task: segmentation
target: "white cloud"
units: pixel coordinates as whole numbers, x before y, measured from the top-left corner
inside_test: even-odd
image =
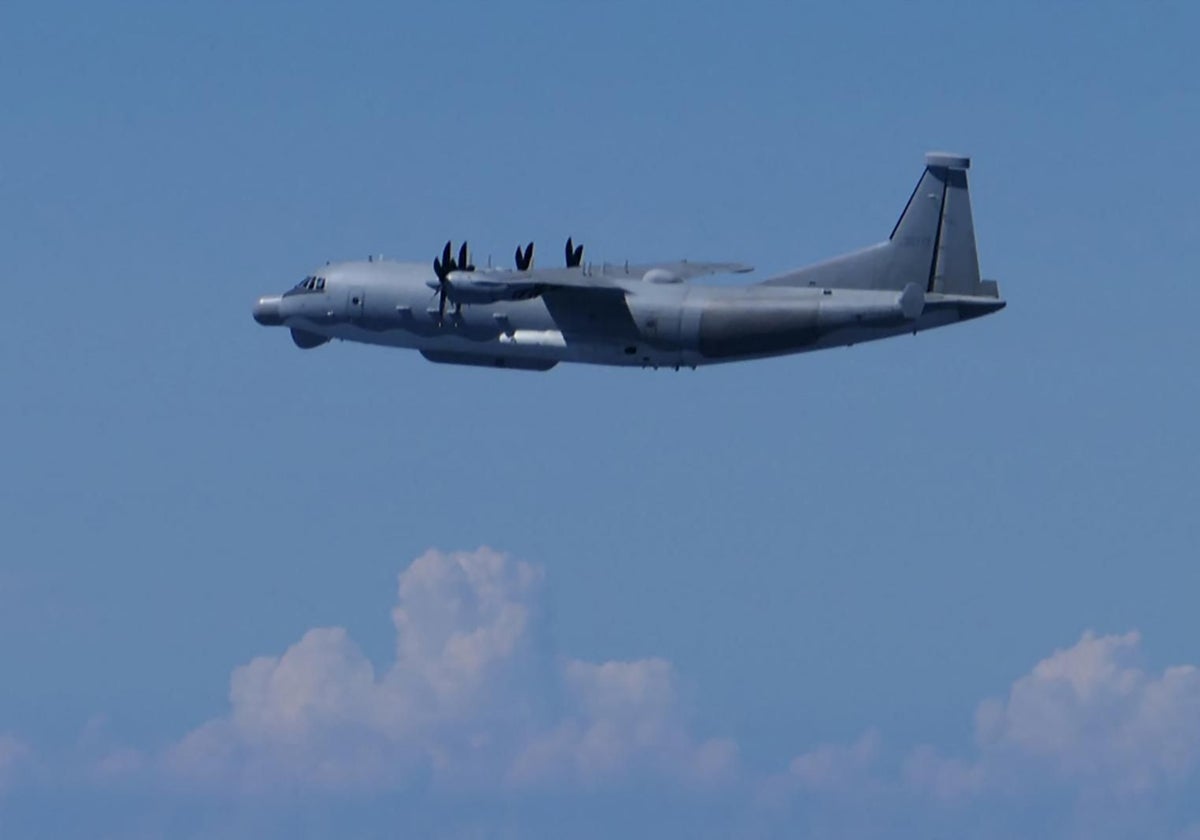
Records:
[[[679,718],[674,671],[669,663],[658,658],[631,662],[609,662],[598,664],[572,660],[565,663],[563,674],[570,712],[556,727],[535,737],[522,751],[509,774],[515,783],[546,782],[567,777],[588,786],[634,769],[704,783],[727,778],[736,764],[736,749],[732,741],[716,740],[696,745]]]
[[[737,752],[728,740],[697,741],[685,727],[673,666],[662,659],[593,663],[556,657],[544,642],[539,619],[542,572],[485,548],[464,553],[427,552],[400,575],[398,601],[391,614],[397,632],[395,661],[379,673],[342,628],[314,628],[278,657],[260,657],[233,671],[229,713],[192,731],[166,754],[165,765],[177,778],[244,788],[358,789],[402,786],[426,778],[439,785],[540,785],[620,783],[642,773],[686,782],[715,780],[731,772]]]
[[[920,746],[912,751],[905,762],[903,771],[906,782],[913,788],[943,800],[955,800],[978,793],[983,789],[985,780],[985,767],[982,763],[944,757],[930,746]]]
[[[910,782],[941,797],[955,797],[991,788],[1013,789],[1035,774],[1094,793],[1128,795],[1176,786],[1194,772],[1200,757],[1200,670],[1190,665],[1168,667],[1158,675],[1138,668],[1139,634],[1097,636],[1089,631],[1072,647],[1055,652],[1013,683],[1007,698],[984,701],[975,713],[979,755],[971,761],[944,758],[926,747],[913,752],[906,769]]]
[[[881,750],[881,737],[875,729],[864,732],[856,741],[848,745],[833,743],[822,744],[793,758],[783,772],[766,777],[757,788],[756,804],[770,811],[777,810],[787,805],[799,794],[811,800],[815,798],[841,799],[845,797],[860,798],[865,794],[879,791],[886,783],[875,776]]]
[[[542,572],[486,548],[464,553],[427,552],[401,573],[394,610],[395,654],[382,668],[367,658],[342,627],[313,628],[279,655],[259,657],[233,670],[228,712],[196,728],[163,752],[130,750],[110,737],[102,717],[90,722],[80,741],[89,784],[143,786],[155,772],[190,792],[199,789],[280,792],[419,790],[429,787],[461,794],[471,803],[504,791],[662,790],[663,783],[692,790],[678,800],[694,810],[718,800],[747,812],[747,825],[764,835],[893,836],[889,826],[919,827],[917,833],[986,837],[1039,832],[1044,836],[1199,836],[1195,794],[1200,784],[1200,672],[1190,664],[1149,671],[1140,664],[1140,636],[1083,634],[1076,644],[1048,656],[1013,682],[1004,696],[978,704],[974,743],[950,754],[928,746],[885,752],[880,734],[872,728],[849,744],[825,743],[798,755],[772,776],[760,770],[743,773],[733,741],[698,738],[689,727],[675,669],[664,658],[593,662],[556,655],[541,620]],[[0,790],[29,753],[23,742],[0,734]]]
[[[763,779],[756,799],[767,833],[874,837],[909,836],[915,833],[963,837],[1038,836],[1118,837],[1159,836],[1196,837],[1200,781],[1200,670],[1188,664],[1149,671],[1140,664],[1140,637],[1135,633],[1101,636],[1087,632],[1074,645],[1051,654],[1012,683],[1005,697],[980,702],[975,715],[975,742],[955,755],[925,745],[887,757],[873,729],[851,744],[825,744],[795,757],[785,772]]]
[[[880,748],[880,738],[877,731],[869,730],[850,746],[826,744],[798,756],[791,761],[788,772],[794,783],[805,790],[816,791],[844,790],[850,787],[861,787],[878,759]]]
[[[24,742],[0,734],[0,793],[16,775],[160,795],[166,792],[151,779],[164,778],[190,801],[196,790],[314,794],[325,791],[440,791],[472,807],[491,801],[519,809],[530,793],[558,795],[603,789],[620,797],[645,790],[704,824],[707,817],[728,820],[728,834],[771,836],[1051,836],[1200,838],[1196,794],[1200,778],[1200,670],[1188,665],[1152,670],[1140,664],[1140,636],[1084,634],[1076,644],[1050,654],[1013,682],[1004,696],[978,704],[974,743],[949,753],[927,746],[886,750],[873,728],[848,744],[818,744],[768,775],[762,767],[744,772],[732,740],[698,738],[689,726],[676,671],[664,658],[596,662],[559,656],[550,645],[542,617],[542,572],[488,549],[462,553],[428,552],[401,573],[394,610],[395,654],[381,667],[369,660],[342,627],[312,628],[279,655],[259,657],[232,671],[227,712],[194,729],[164,751],[130,749],[111,735],[103,716],[88,721],[74,756],[38,753],[36,767]],[[251,804],[269,810],[298,798],[267,796]],[[417,795],[416,808],[438,799]],[[680,795],[661,798],[665,786]]]
[[[431,784],[458,789],[594,787],[650,779],[702,785],[730,781],[738,772],[737,748],[729,739],[699,740],[688,729],[672,664],[660,658],[594,663],[558,656],[548,647],[541,619],[541,570],[485,548],[470,553],[426,553],[402,572],[392,618],[396,633],[395,660],[378,670],[341,628],[312,629],[279,656],[260,657],[236,669],[231,677],[229,713],[190,731],[164,758],[175,778],[246,788],[371,789]],[[1140,637],[1083,635],[1077,644],[1049,656],[1013,683],[1006,698],[981,702],[976,714],[976,749],[958,758],[921,745],[900,761],[900,774],[881,768],[881,738],[871,729],[850,745],[824,744],[794,758],[785,772],[761,780],[760,800],[780,802],[799,792],[810,798],[915,792],[946,801],[967,801],[981,794],[1057,782],[1079,791],[1129,794],[1174,785],[1192,775],[1200,759],[1200,671],[1189,665],[1149,673],[1136,666]],[[138,764],[121,755],[113,767]]]

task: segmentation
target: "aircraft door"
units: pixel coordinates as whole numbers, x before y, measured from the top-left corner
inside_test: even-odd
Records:
[[[365,296],[363,289],[356,287],[352,287],[347,290],[346,307],[346,319],[352,321],[357,321],[361,320],[364,308]]]

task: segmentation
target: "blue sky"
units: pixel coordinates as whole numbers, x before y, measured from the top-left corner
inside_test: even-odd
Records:
[[[806,6],[799,4],[446,4],[412,11],[389,3],[105,4],[9,2],[0,11],[0,211],[9,319],[3,332],[0,483],[0,826],[6,836],[585,835],[691,833],[786,836],[1200,835],[1200,692],[1188,667],[1199,662],[1196,321],[1200,71],[1193,44],[1200,16],[1189,4]],[[424,260],[451,237],[502,260],[531,238],[550,254],[571,234],[597,259],[740,259],[769,274],[885,237],[933,147],[967,152],[982,268],[1010,300],[1004,313],[966,326],[829,353],[675,374],[571,367],[536,376],[440,367],[402,352],[337,344],[306,354],[249,319],[254,298],[286,288],[324,260],[378,254]],[[439,633],[498,641],[448,696]],[[442,582],[409,602],[396,585],[424,571]],[[373,759],[336,751],[351,726]],[[429,603],[407,632],[390,611]],[[430,648],[396,654],[424,632]],[[312,768],[341,768],[336,784]],[[461,747],[470,731],[490,746]]]

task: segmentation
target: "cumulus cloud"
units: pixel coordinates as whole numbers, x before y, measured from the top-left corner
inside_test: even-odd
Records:
[[[230,683],[230,712],[197,728],[168,750],[164,765],[175,778],[246,788],[378,789],[424,782],[452,786],[479,785],[515,787],[619,783],[643,774],[686,782],[708,782],[731,773],[737,752],[729,740],[697,740],[686,727],[673,666],[661,659],[593,663],[556,656],[546,642],[540,619],[542,571],[485,548],[465,553],[427,552],[401,573],[392,620],[396,630],[395,660],[379,671],[341,628],[314,628],[279,656],[260,657],[234,670]]]
[[[1156,670],[1142,666],[1140,636],[1085,633],[1074,645],[1053,652],[1012,683],[1005,694],[977,705],[974,742],[950,752],[928,746],[885,749],[875,728],[849,743],[824,743],[797,754],[786,766],[743,768],[733,741],[698,737],[689,724],[675,668],[663,658],[592,662],[555,653],[542,617],[543,571],[486,548],[462,553],[426,552],[401,573],[391,618],[395,631],[394,654],[382,666],[369,659],[341,627],[313,628],[280,654],[258,657],[232,671],[228,709],[161,751],[130,749],[109,735],[103,717],[90,722],[80,743],[89,783],[144,788],[151,774],[170,780],[189,796],[196,790],[290,792],[428,790],[451,792],[474,802],[509,791],[574,792],[681,788],[674,805],[699,814],[710,801],[730,804],[755,834],[786,836],[896,836],[896,832],[980,837],[1036,833],[1046,836],[1199,836],[1195,795],[1200,782],[1200,670],[1187,664]],[[0,734],[0,791],[29,753],[22,741]]]
[[[784,765],[744,768],[732,740],[698,737],[688,720],[675,668],[663,658],[592,662],[556,653],[543,621],[543,571],[488,549],[458,553],[427,552],[400,574],[393,610],[394,652],[382,665],[369,659],[341,627],[313,628],[280,653],[253,659],[232,671],[227,709],[162,750],[129,748],[110,732],[103,715],[88,721],[75,754],[32,753],[19,739],[0,734],[0,794],[17,779],[102,787],[177,803],[209,790],[222,808],[229,792],[269,792],[248,805],[271,812],[323,792],[352,792],[354,805],[372,801],[371,792],[411,791],[416,809],[441,798],[425,796],[431,789],[472,807],[499,802],[507,815],[535,797],[600,791],[605,815],[648,790],[668,829],[685,813],[692,829],[739,836],[1039,836],[1200,838],[1200,670],[1190,665],[1151,669],[1142,664],[1140,636],[1085,633],[1075,644],[1052,653],[975,710],[975,739],[958,750],[885,744],[874,728],[848,743],[817,743]]]
[[[1073,646],[1055,651],[1012,683],[1004,696],[982,701],[976,709],[974,743],[951,753],[925,745],[884,754],[881,737],[872,729],[850,744],[824,744],[794,757],[785,771],[763,779],[756,799],[766,834],[830,836],[887,837],[920,834],[973,837],[1020,836],[1136,837],[1145,836],[1200,837],[1196,831],[1200,782],[1200,669],[1187,664],[1156,670],[1143,667],[1139,634],[1097,635],[1087,631]]]
[[[1138,633],[1101,636],[1088,632],[1072,647],[1056,651],[1011,685],[1007,698],[984,701],[976,711],[977,756],[970,760],[946,758],[926,747],[910,755],[906,770],[909,782],[936,795],[953,798],[991,788],[1013,789],[1033,774],[1101,794],[1133,795],[1177,785],[1194,772],[1200,759],[1200,670],[1190,665],[1168,667],[1160,673],[1149,673],[1138,667],[1140,640]]]
[[[876,775],[881,752],[881,738],[877,730],[869,729],[851,744],[825,743],[794,757],[783,772],[770,775],[760,784],[756,800],[757,804],[771,810],[786,806],[799,794],[811,800],[822,798],[840,800],[846,797],[860,798],[864,795],[881,791],[887,784]]]
[[[228,712],[188,733],[159,760],[174,778],[244,789],[383,789],[425,784],[460,789],[590,788],[647,779],[702,786],[735,778],[739,756],[732,740],[697,738],[687,724],[674,668],[661,658],[593,663],[554,654],[541,619],[543,574],[540,569],[485,548],[463,553],[427,552],[401,573],[392,620],[396,632],[394,661],[377,669],[342,628],[315,628],[278,656],[259,657],[233,671]],[[1059,782],[1081,792],[1131,794],[1174,786],[1191,777],[1200,761],[1200,670],[1180,665],[1155,673],[1140,669],[1138,634],[1098,636],[1088,632],[1072,647],[1056,651],[1014,682],[1005,697],[983,701],[976,711],[976,747],[957,757],[923,745],[889,762],[881,760],[881,737],[873,728],[849,745],[824,744],[794,757],[784,772],[761,778],[760,800],[781,802],[797,794],[811,797],[912,794],[961,803],[981,794]],[[109,762],[112,773],[140,764],[122,753]]]
[[[877,731],[869,730],[849,746],[833,744],[822,745],[793,759],[789,766],[789,776],[801,788],[813,791],[845,790],[849,786],[859,787],[863,785],[878,757],[880,748],[880,738]]]
[[[524,747],[512,767],[510,779],[522,783],[569,777],[590,786],[631,768],[703,783],[717,781],[729,775],[736,762],[736,748],[729,740],[711,740],[697,745],[679,720],[674,671],[669,663],[659,658],[630,662],[609,662],[598,664],[574,660],[565,663],[563,674],[570,712],[556,727],[535,737]]]

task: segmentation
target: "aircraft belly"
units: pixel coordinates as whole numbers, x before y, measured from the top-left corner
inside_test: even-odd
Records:
[[[770,355],[796,351],[816,342],[820,337],[819,304],[808,300],[766,300],[717,300],[708,302],[701,310],[698,324],[697,349],[702,356],[715,359]]]
[[[915,319],[906,316],[896,294],[888,293],[836,290],[829,293],[819,290],[798,290],[794,295],[776,295],[757,298],[711,296],[690,302],[683,315],[684,364],[708,364],[805,352],[871,341],[947,325],[963,318],[957,309],[932,304]]]
[[[553,328],[554,322],[534,318],[522,319],[510,316],[503,321],[506,330],[495,326],[485,330],[477,323],[473,329],[467,322],[455,323],[448,314],[444,326],[414,320],[413,327],[395,326],[389,329],[369,328],[351,324],[340,324],[321,330],[325,335],[343,340],[417,350],[433,361],[545,370],[562,361],[593,364],[625,366],[663,366],[680,364],[679,346],[668,348],[653,347],[641,340],[581,332],[567,333]]]
[[[810,349],[816,350],[857,344],[906,334],[919,332],[955,323],[958,319],[954,313],[944,311],[926,312],[913,321],[877,326],[866,325],[848,326],[833,329],[824,334],[819,342]]]

